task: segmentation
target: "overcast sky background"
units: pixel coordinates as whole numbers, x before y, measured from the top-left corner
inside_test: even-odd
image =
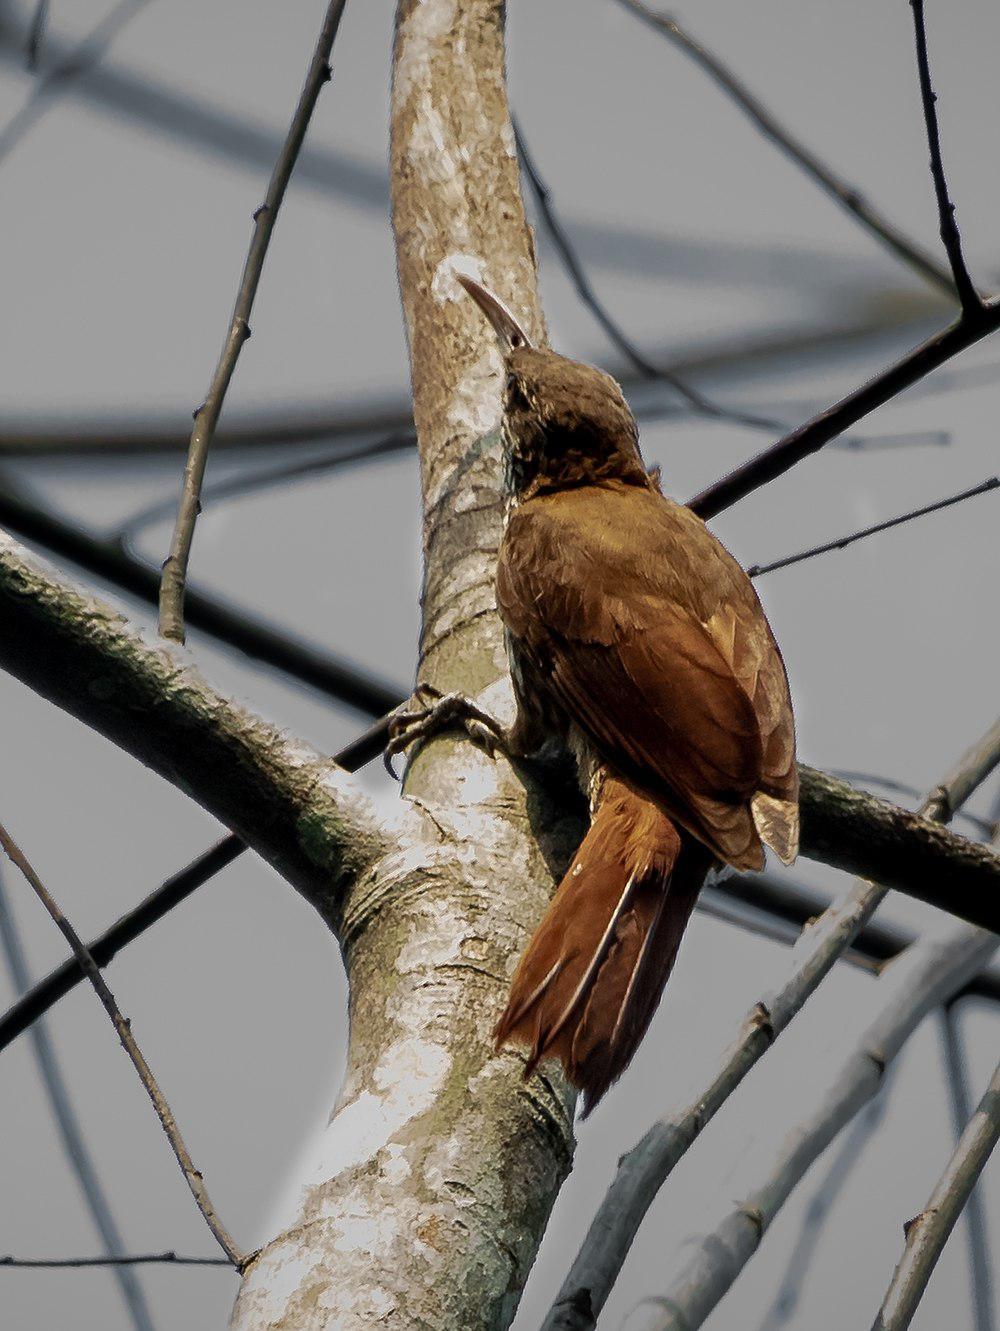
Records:
[[[148,0],[121,30],[97,72],[68,83],[13,145],[3,129],[34,95],[17,46],[33,3],[0,3],[0,425],[155,417],[186,433],[227,326],[251,223],[301,82],[325,5]],[[720,399],[798,422],[944,322],[948,307],[780,157],[702,74],[610,0],[515,0],[510,7],[510,78],[520,124],[604,299],[648,354],[686,358],[776,338],[785,348],[698,381]],[[330,1110],[345,1055],[345,988],[335,943],[311,910],[262,863],[245,856],[114,961],[108,976],[175,1111],[221,1215],[245,1248],[262,1241],[293,1160]],[[997,712],[996,496],[990,496],[759,582],[790,671],[804,761],[932,786]],[[226,419],[292,406],[406,402],[407,370],[386,201],[390,0],[349,3],[325,90],[276,232]],[[412,679],[419,581],[416,466],[408,456],[206,507],[193,553],[196,582],[405,686]],[[804,138],[932,250],[937,228],[906,3],[706,0],[677,11]],[[17,683],[0,678],[1,815],[83,935],[95,934],[221,834],[188,799]],[[950,438],[862,452],[831,448],[720,517],[713,527],[743,562],[763,562],[971,486],[996,471],[1000,346],[994,340],[872,416],[859,433]],[[777,945],[696,916],[662,1009],[631,1070],[586,1126],[516,1324],[532,1331],[552,1298],[622,1150],[708,1074],[745,1010],[776,980],[788,955]],[[675,1173],[645,1224],[601,1325],[616,1328],[762,1170],[879,1005],[876,982],[840,967]],[[816,1331],[870,1324],[900,1251],[902,1222],[918,1211],[952,1147],[936,1026],[929,1021],[901,1057],[884,1124],[834,1208],[792,1325]],[[131,1250],[214,1251],[139,1084],[93,994],[80,988],[53,1012],[48,1024],[119,1224]],[[1000,12],[984,0],[927,7],[951,187],[976,280],[988,286],[1000,272],[996,57]],[[55,1257],[100,1251],[57,1139],[25,1036],[0,1062],[0,1253]],[[180,459],[19,460],[10,471],[77,520],[104,531],[177,487]],[[10,1331],[132,1326],[109,1273],[0,1271],[0,1309]],[[192,653],[213,679],[329,752],[363,728],[364,719],[191,636]],[[683,499],[767,442],[747,429],[675,416],[643,427],[643,451]],[[827,1167],[821,1163],[779,1218],[757,1260],[707,1325],[714,1331],[762,1327],[810,1198]],[[158,1331],[224,1326],[236,1281],[226,1270],[143,1268],[140,1278]],[[542,288],[554,346],[614,370],[622,368],[541,238]],[[913,1325],[967,1325],[966,1243],[957,1231]],[[0,867],[35,977],[63,959],[64,941],[7,866]],[[964,1013],[976,1099],[996,1059],[1000,1013],[980,1006]],[[52,0],[49,53],[69,50],[108,13],[105,4]],[[813,350],[815,332],[888,323],[879,334]],[[940,916],[894,896],[886,916],[936,930]],[[262,452],[214,458],[209,480],[275,460]],[[166,521],[143,532],[141,551],[158,563],[170,534]],[[1000,1234],[1000,1182],[994,1169],[985,1189],[991,1237]],[[803,860],[797,877],[833,890],[838,875]],[[376,765],[369,784],[395,799]],[[972,803],[990,809],[995,780]],[[0,1004],[14,993],[0,965]],[[198,139],[208,111],[214,143]]]

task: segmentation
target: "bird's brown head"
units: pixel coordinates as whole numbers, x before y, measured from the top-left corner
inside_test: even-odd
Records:
[[[515,497],[615,479],[648,487],[651,483],[639,455],[637,425],[616,380],[596,368],[564,357],[547,349],[533,347],[518,323],[498,298],[472,279],[460,275],[459,280],[489,320],[501,345],[507,370],[503,407],[503,426],[510,484]]]

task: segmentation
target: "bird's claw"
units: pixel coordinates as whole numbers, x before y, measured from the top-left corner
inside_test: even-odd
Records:
[[[389,724],[389,739],[384,752],[385,768],[394,779],[400,780],[393,766],[393,758],[418,741],[424,741],[450,728],[458,728],[492,757],[506,749],[506,733],[497,721],[468,698],[459,693],[443,693],[431,684],[418,683],[408,708],[395,714]]]

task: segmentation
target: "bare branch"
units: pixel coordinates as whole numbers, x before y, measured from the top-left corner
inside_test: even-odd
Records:
[[[80,1268],[114,1266],[127,1266],[156,1263],[178,1265],[232,1267],[232,1262],[227,1258],[217,1258],[179,1255],[171,1251],[152,1254],[121,1255],[114,1257],[84,1257],[55,1259],[19,1258],[8,1255],[0,1256],[0,1267],[53,1269],[58,1268]]]
[[[404,692],[402,686],[393,686],[322,649],[199,590],[188,589],[186,612],[188,625],[371,717],[392,710]],[[155,608],[159,592],[159,574],[115,539],[94,535],[39,505],[4,476],[0,491],[0,522],[11,532],[70,562]]]
[[[1000,487],[1000,478],[992,477],[978,485],[953,496],[921,507],[901,515],[867,527],[848,535],[764,565],[755,564],[747,568],[746,573],[752,578],[799,563],[821,554],[836,550],[841,550],[856,542],[874,534],[902,525],[922,516],[941,510]]]
[[[196,411],[174,534],[163,570],[160,598],[160,633],[169,640],[184,642],[184,597],[188,563],[199,508],[202,482],[212,439],[240,352],[251,333],[249,320],[277,215],[322,86],[331,79],[330,58],[346,0],[330,0],[300,97],[261,206],[254,213],[254,229],[237,296],[228,336],[203,404]]]
[[[358,783],[331,761],[215,692],[178,651],[150,643],[111,608],[59,581],[8,538],[0,534],[0,666],[116,743],[194,798],[263,856],[329,918],[337,916],[341,892],[386,844],[381,823]]]
[[[955,1150],[922,1211],[905,1225],[905,1248],[873,1326],[873,1331],[903,1331],[909,1325],[939,1257],[979,1177],[1000,1137],[1000,1068],[998,1064],[987,1090],[961,1136]]]
[[[674,16],[659,13],[641,0],[618,0],[621,4],[647,23],[700,66],[743,110],[762,133],[888,249],[936,287],[952,296],[954,287],[950,273],[918,244],[887,219],[856,187],[840,177],[786,128],[721,60],[682,28]]]
[[[933,91],[930,74],[923,0],[910,0],[914,22],[919,83],[924,116],[930,152],[930,163],[938,209],[941,238],[948,256],[961,306],[965,313],[974,317],[983,309],[983,302],[974,285],[967,269],[955,216],[955,206],[949,195],[944,172],[936,108],[937,97]]]
[[[582,1331],[594,1327],[644,1217],[660,1188],[702,1130],[804,1005],[886,896],[886,887],[860,880],[835,904],[805,930],[791,954],[790,973],[780,986],[752,1006],[707,1089],[687,1106],[659,1120],[620,1162],[618,1170],[546,1319],[542,1331]],[[972,746],[925,800],[923,810],[931,816],[946,819],[1000,761],[1000,721],[982,739]]]
[[[240,1271],[247,1257],[233,1240],[219,1218],[204,1185],[201,1172],[196,1169],[171,1111],[132,1033],[130,1023],[122,1014],[99,969],[74,929],[6,829],[0,824],[0,846],[24,876],[65,938],[100,999],[118,1034],[120,1042],[131,1060],[151,1101],[180,1166],[192,1195],[210,1230],[232,1264]]]
[[[40,1020],[31,1031],[32,1050],[40,1079],[45,1090],[65,1153],[104,1249],[105,1258],[113,1259],[125,1253],[125,1245],[89,1149],[46,1024]],[[0,873],[0,942],[5,953],[15,992],[22,998],[30,989],[30,975],[15,917],[9,903],[4,877]],[[132,1326],[138,1331],[154,1331],[153,1323],[141,1284],[135,1274],[126,1269],[115,1270],[115,1277]]]
[[[978,1184],[972,1188],[965,1205],[964,1216],[968,1240],[969,1281],[974,1331],[995,1331],[995,1322],[990,1254],[982,1187]],[[963,995],[959,994],[942,1008],[939,1028],[942,1039],[945,1075],[950,1099],[955,1140],[960,1139],[972,1114],[972,1108],[968,1082],[968,1067],[959,1019],[959,1011]]]
[[[231,835],[221,840],[184,869],[170,878],[90,944],[88,948],[98,967],[106,967],[122,947],[133,941],[206,882],[239,857],[247,847],[239,837]],[[75,961],[67,961],[22,996],[0,1020],[0,1051],[82,981],[84,976]],[[387,718],[383,718],[334,756],[333,761],[348,772],[356,771],[380,753],[387,740]]]
[[[965,311],[957,322],[929,339],[863,385],[784,436],[781,440],[688,501],[692,510],[707,521],[755,490],[779,477],[805,458],[816,452],[845,430],[947,361],[1000,327],[1000,299],[990,298],[973,312]]]
[[[888,968],[879,989],[891,980],[889,1001],[817,1100],[815,1111],[788,1134],[777,1158],[763,1179],[700,1245],[664,1295],[644,1304],[649,1316],[641,1319],[642,1331],[697,1331],[761,1245],[765,1232],[801,1178],[848,1122],[879,1092],[886,1071],[921,1021],[967,982],[995,952],[1000,940],[982,931],[962,927],[942,939],[919,942]]]

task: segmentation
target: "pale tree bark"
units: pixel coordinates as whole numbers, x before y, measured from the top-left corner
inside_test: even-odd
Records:
[[[452,735],[427,744],[406,774],[405,795],[425,816],[418,834],[376,866],[348,897],[341,937],[352,997],[347,1079],[315,1160],[305,1174],[298,1211],[248,1272],[232,1321],[242,1331],[265,1328],[460,1327],[467,1331],[508,1326],[571,1156],[573,1097],[554,1073],[522,1083],[520,1059],[493,1056],[490,1034],[518,952],[549,897],[553,873],[579,833],[578,820],[527,779]],[[501,530],[499,415],[501,365],[492,334],[453,276],[459,270],[478,276],[507,300],[534,339],[543,341],[532,240],[525,222],[506,100],[501,0],[403,0],[397,11],[392,108],[393,212],[401,290],[409,340],[423,489],[425,570],[420,676],[443,690],[460,689],[500,716],[511,714],[507,666],[493,590],[494,558]]]

